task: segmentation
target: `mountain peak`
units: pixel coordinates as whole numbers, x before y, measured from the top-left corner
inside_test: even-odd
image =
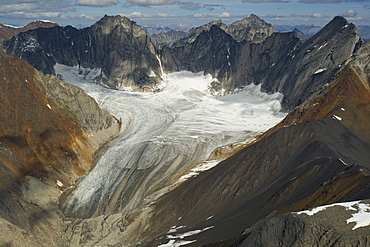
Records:
[[[121,15],[111,16],[106,15],[93,25],[93,27],[99,27],[103,28],[104,32],[104,34],[109,34],[114,28],[119,27],[123,27],[124,31],[128,31],[133,29],[134,28],[140,31],[147,32],[144,30],[138,25],[136,23],[125,16]]]

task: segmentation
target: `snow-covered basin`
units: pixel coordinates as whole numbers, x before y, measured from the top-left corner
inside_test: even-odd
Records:
[[[218,147],[233,143],[252,139],[255,135],[264,131],[278,123],[286,114],[280,112],[281,107],[280,102],[282,95],[278,93],[270,95],[260,92],[260,86],[250,85],[236,93],[223,96],[214,96],[209,93],[208,86],[212,82],[212,77],[201,73],[181,72],[168,74],[162,85],[163,89],[157,93],[149,92],[142,93],[114,90],[90,83],[79,75],[77,68],[72,68],[61,65],[55,65],[55,70],[63,80],[84,89],[89,95],[95,99],[102,108],[107,110],[122,122],[122,130],[120,136],[111,142],[100,157],[96,165],[86,177],[81,179],[69,196],[70,206],[69,210],[74,211],[81,207],[93,210],[98,201],[112,197],[117,193],[117,188],[130,195],[130,199],[125,198],[126,202],[121,207],[133,208],[145,197],[148,190],[163,180],[169,181],[174,178],[178,179],[197,165],[202,166],[201,161],[206,161],[213,150]],[[132,169],[139,171],[148,170],[145,180],[139,179],[140,185],[133,186],[127,177],[132,175]],[[136,187],[137,192],[125,191],[121,183],[124,179],[132,187]]]

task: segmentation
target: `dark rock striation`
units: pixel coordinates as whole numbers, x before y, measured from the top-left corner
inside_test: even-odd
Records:
[[[18,57],[24,59],[36,68],[41,71],[48,74],[55,74],[54,67],[57,63],[68,66],[80,68],[101,69],[101,73],[94,79],[98,82],[101,82],[113,88],[124,86],[131,86],[138,90],[143,90],[160,82],[161,74],[159,62],[156,56],[155,48],[146,32],[134,22],[123,16],[106,16],[90,27],[82,29],[77,29],[71,26],[32,30],[18,35],[4,42],[4,46],[7,55]]]

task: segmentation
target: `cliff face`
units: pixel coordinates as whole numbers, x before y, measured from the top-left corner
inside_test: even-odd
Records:
[[[23,33],[4,42],[4,47],[6,50],[6,54],[24,59],[36,68],[47,74],[55,74],[54,67],[56,63],[73,67],[74,66],[93,69],[100,69],[100,73],[94,79],[95,82],[103,83],[113,88],[118,88],[122,86],[131,87],[137,90],[146,90],[146,87],[153,87],[160,81],[161,73],[159,63],[157,59],[154,46],[150,41],[148,34],[140,27],[125,17],[119,16],[106,16],[90,27],[82,29],[77,29],[70,26],[64,27],[55,27],[47,30],[43,29],[33,30]]]
[[[165,71],[189,70],[195,72],[203,71],[210,74],[216,79],[212,87],[216,92],[231,92],[237,88],[240,88],[251,83],[262,84],[262,89],[266,92],[282,92],[285,96],[282,103],[285,111],[290,110],[301,103],[331,79],[335,73],[339,71],[342,63],[352,55],[360,41],[356,27],[341,17],[336,17],[316,35],[303,43],[299,40],[295,33],[275,33],[257,43],[253,42],[238,42],[224,31],[221,24],[211,26],[208,32],[206,28],[190,42],[170,48],[164,47],[161,52],[161,57]]]
[[[2,89],[0,93],[0,105],[1,109],[0,118],[0,174],[1,178],[0,187],[0,220],[13,227],[14,231],[22,233],[25,239],[33,238],[32,243],[39,241],[53,245],[57,245],[61,241],[58,229],[62,227],[57,201],[60,193],[72,185],[79,178],[87,173],[93,165],[94,152],[105,142],[117,134],[120,127],[118,121],[107,112],[100,109],[94,100],[88,96],[80,89],[65,83],[50,75],[44,75],[22,60],[15,58],[7,57],[0,52],[0,83]],[[49,234],[55,237],[42,239]],[[19,241],[15,238],[8,243]]]

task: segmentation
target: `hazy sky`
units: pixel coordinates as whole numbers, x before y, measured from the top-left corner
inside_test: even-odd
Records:
[[[370,0],[231,0],[227,1],[211,0],[200,1],[148,0],[0,0],[0,23],[18,26],[37,20],[48,20],[56,22],[62,25],[70,25],[78,27],[89,26],[106,14],[111,15],[124,15],[141,25],[154,24],[166,25],[173,24],[185,24],[200,25],[215,19],[222,19],[226,24],[243,18],[253,13],[268,22],[274,25],[286,24],[293,25],[304,24],[308,25],[312,24],[322,26],[331,20],[334,16],[341,15],[357,25],[370,25]]]

